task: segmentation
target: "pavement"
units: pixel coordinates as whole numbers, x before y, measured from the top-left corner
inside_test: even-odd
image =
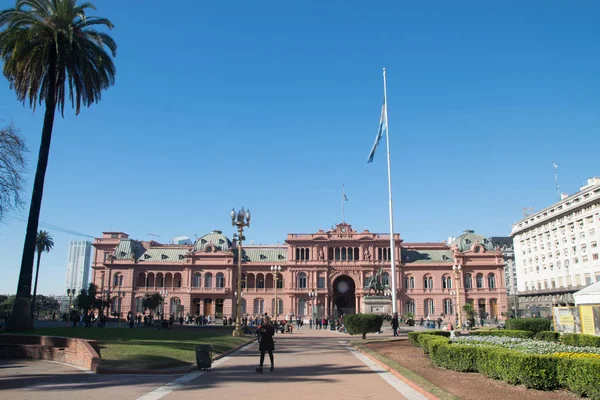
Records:
[[[275,371],[269,372],[268,354],[265,359],[265,368],[262,374],[255,372],[259,359],[258,346],[255,342],[215,362],[210,371],[195,371],[185,375],[98,375],[64,364],[35,360],[0,360],[0,399],[88,399],[114,400],[121,399],[155,400],[196,399],[200,397],[215,399],[226,399],[241,396],[245,399],[262,399],[266,397],[284,398],[288,396],[303,399],[399,399],[422,400],[426,397],[348,345],[348,341],[359,339],[345,334],[323,330],[310,329],[306,326],[292,334],[279,335],[275,336]],[[368,335],[368,337],[385,336],[391,336],[391,332],[385,332],[381,335]]]

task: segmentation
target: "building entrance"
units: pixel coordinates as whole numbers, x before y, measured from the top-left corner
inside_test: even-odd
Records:
[[[334,280],[333,285],[333,315],[336,319],[345,314],[352,314],[356,313],[356,299],[355,295],[356,287],[353,279],[346,275],[342,275]]]

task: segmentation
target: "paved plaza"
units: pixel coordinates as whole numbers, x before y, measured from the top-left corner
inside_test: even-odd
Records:
[[[242,396],[246,399],[264,399],[266,394],[279,393],[302,399],[425,399],[425,397],[347,345],[347,340],[358,338],[324,330],[311,330],[305,327],[291,335],[276,335],[275,371],[269,372],[267,355],[264,373],[260,374],[254,371],[258,363],[258,352],[256,342],[214,363],[211,371],[195,371],[186,375],[96,375],[62,364],[44,361],[22,360],[0,360],[0,399],[40,399],[48,400],[61,399],[139,399],[146,400],[169,399],[196,399],[200,397],[215,399],[224,399]]]

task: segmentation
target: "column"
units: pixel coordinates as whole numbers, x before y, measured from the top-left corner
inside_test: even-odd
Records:
[[[356,313],[359,313],[360,311],[360,297],[358,296],[356,296],[355,301],[356,304],[355,305]]]
[[[325,308],[325,313],[328,317],[330,315],[329,308],[329,296],[327,295],[325,295],[325,302],[324,306]]]

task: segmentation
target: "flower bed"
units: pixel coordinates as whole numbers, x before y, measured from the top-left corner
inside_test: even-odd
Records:
[[[529,388],[544,390],[553,390],[557,388],[565,388],[579,395],[600,400],[600,354],[597,348],[569,346],[563,344],[525,339],[488,336],[460,337],[451,342],[448,338],[420,333],[413,342],[422,347],[424,352],[429,353],[432,361],[436,366],[462,372],[477,372],[494,379],[499,379],[511,384],[522,384]]]
[[[474,346],[487,346],[504,348],[519,351],[523,353],[532,354],[579,353],[587,353],[600,355],[600,348],[592,347],[584,347],[567,345],[559,343],[528,339],[523,339],[511,337],[481,336],[467,336],[456,338],[453,343]]]

